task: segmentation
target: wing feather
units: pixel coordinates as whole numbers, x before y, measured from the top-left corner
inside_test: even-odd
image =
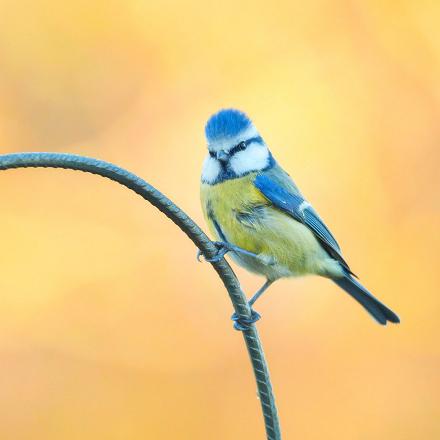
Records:
[[[255,177],[254,183],[255,187],[276,207],[291,216],[296,220],[302,223],[312,231],[330,255],[341,263],[342,266],[350,273],[352,273],[348,265],[342,256],[340,248],[336,240],[322,220],[310,204],[303,198],[299,192],[295,193],[296,187],[285,189],[279,182],[265,174],[260,174]]]

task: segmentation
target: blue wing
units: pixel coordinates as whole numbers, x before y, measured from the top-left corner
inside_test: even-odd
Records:
[[[314,209],[301,195],[291,182],[285,189],[277,178],[270,177],[265,174],[260,174],[254,179],[254,184],[261,192],[272,204],[309,228],[319,240],[323,246],[332,257],[339,261],[344,268],[350,273],[352,273],[348,265],[342,257],[340,248],[336,240]]]

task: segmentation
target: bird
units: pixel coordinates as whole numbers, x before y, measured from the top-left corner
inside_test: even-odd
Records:
[[[216,239],[217,255],[207,261],[220,261],[228,252],[235,262],[249,271],[264,276],[267,280],[249,301],[253,317],[245,322],[235,313],[232,318],[237,330],[244,330],[261,317],[252,308],[256,300],[276,281],[282,278],[295,277],[311,274],[330,279],[357,301],[381,325],[400,322],[398,315],[372,295],[358,280],[343,257],[339,244],[321,218],[290,177],[277,162],[254,124],[244,112],[231,108],[219,110],[211,116],[205,126],[208,153],[203,163],[200,193],[203,213],[211,233]]]

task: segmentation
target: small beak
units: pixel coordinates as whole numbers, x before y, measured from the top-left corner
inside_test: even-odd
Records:
[[[228,162],[229,158],[229,156],[224,150],[220,150],[217,154],[216,156],[219,161],[224,164]]]

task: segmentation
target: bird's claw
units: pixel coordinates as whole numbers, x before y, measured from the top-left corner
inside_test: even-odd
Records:
[[[201,256],[207,262],[211,263],[220,261],[226,254],[232,250],[230,246],[229,247],[227,243],[219,242],[211,242],[216,246],[217,250],[217,253],[214,257],[210,258],[205,257],[202,251],[198,249],[197,256],[197,261],[201,262]]]
[[[231,320],[235,321],[234,322],[234,329],[238,331],[242,331],[249,330],[250,327],[261,318],[261,315],[257,312],[255,310],[251,309],[251,317],[249,318],[243,318],[239,316],[236,312],[231,316]]]
[[[202,251],[199,249],[197,252],[196,258],[198,262],[202,262],[201,258],[203,255]]]

